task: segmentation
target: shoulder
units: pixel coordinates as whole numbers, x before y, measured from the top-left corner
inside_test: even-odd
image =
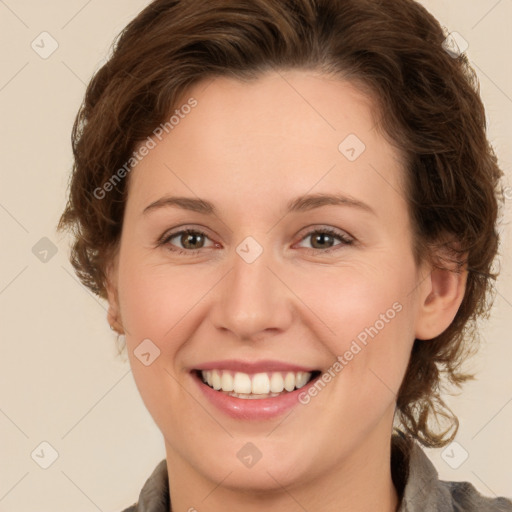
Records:
[[[163,459],[155,468],[145,483],[139,495],[138,501],[134,504],[123,510],[122,512],[168,512],[170,508],[170,500],[168,482],[168,476],[166,459]]]
[[[439,480],[438,472],[426,454],[417,443],[403,436],[393,437],[393,448],[392,465],[395,471],[394,476],[395,484],[402,483],[396,487],[401,491],[401,504],[398,512],[512,512],[512,500],[505,498],[496,498],[486,497],[479,493],[470,482],[456,482]]]
[[[453,510],[457,512],[461,511],[496,512],[512,512],[512,501],[506,498],[502,497],[493,498],[484,496],[478,492],[474,486],[468,482],[461,482],[439,481],[439,485],[445,489],[449,494],[452,500],[453,506]]]

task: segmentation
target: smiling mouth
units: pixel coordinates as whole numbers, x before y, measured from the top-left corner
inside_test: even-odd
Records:
[[[242,372],[238,372],[218,369],[220,370],[195,370],[193,371],[201,380],[206,385],[214,390],[232,397],[244,399],[256,399],[273,398],[300,389],[319,376],[322,372],[318,370],[311,372],[294,372],[290,371],[278,372],[275,371],[249,374]]]

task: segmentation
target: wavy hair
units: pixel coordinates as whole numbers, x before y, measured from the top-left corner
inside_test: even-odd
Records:
[[[100,198],[97,191],[132,158],[134,149],[161,124],[166,122],[189,86],[201,80],[222,76],[252,81],[268,70],[301,69],[316,70],[358,83],[378,104],[378,129],[399,150],[406,163],[406,194],[413,226],[414,253],[417,263],[426,257],[441,267],[447,262],[436,257],[440,248],[464,255],[468,276],[464,298],[453,322],[442,334],[431,340],[415,340],[408,368],[397,397],[397,416],[406,432],[428,447],[442,447],[454,438],[459,422],[440,397],[442,380],[458,386],[472,376],[461,371],[461,364],[478,343],[476,320],[487,316],[494,297],[492,265],[498,250],[497,217],[503,191],[500,182],[502,174],[486,134],[486,121],[477,79],[465,55],[450,55],[443,47],[446,35],[438,21],[420,4],[411,0],[156,0],[149,4],[115,39],[109,59],[91,78],[72,130],[73,165],[67,205],[59,221],[58,230],[70,229],[74,237],[70,259],[81,282],[100,297],[106,298],[106,267],[119,244],[130,174]],[[448,420],[449,428],[441,431],[439,418]]]

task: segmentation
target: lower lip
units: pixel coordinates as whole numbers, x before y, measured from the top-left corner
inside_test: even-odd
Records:
[[[283,414],[298,404],[300,404],[298,398],[301,393],[307,392],[308,388],[314,385],[321,374],[301,388],[293,391],[284,393],[274,398],[256,399],[243,399],[230,396],[222,392],[216,391],[202,381],[201,377],[194,371],[192,375],[201,390],[208,399],[220,410],[233,418],[251,420],[263,420],[275,418]]]

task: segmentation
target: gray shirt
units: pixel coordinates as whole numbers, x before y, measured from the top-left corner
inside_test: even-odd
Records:
[[[482,496],[473,485],[467,482],[451,482],[439,480],[437,471],[430,460],[417,443],[410,440],[404,436],[392,435],[392,452],[391,461],[393,481],[401,498],[401,502],[397,512],[512,512],[512,501],[505,498],[491,498]],[[126,509],[122,512],[167,512],[171,511],[166,458],[157,465],[157,466],[142,488],[137,503]]]

